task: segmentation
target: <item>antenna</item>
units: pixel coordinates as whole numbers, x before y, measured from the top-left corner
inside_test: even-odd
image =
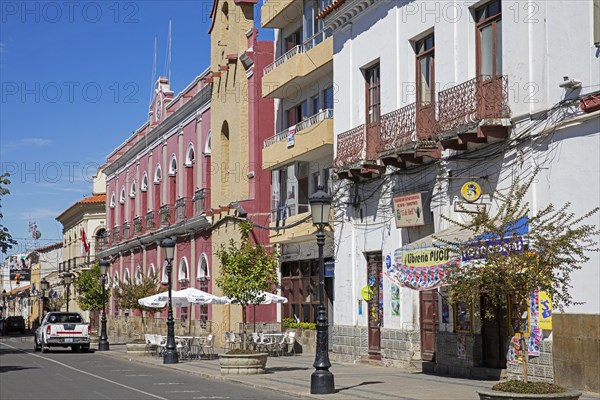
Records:
[[[169,85],[171,81],[171,74],[172,52],[172,18],[170,18],[169,21],[168,43],[167,48],[167,57],[166,61],[168,66],[164,69],[166,70]]]
[[[151,107],[152,100],[154,96],[154,87],[156,79],[156,72],[157,56],[157,52],[158,42],[157,35],[155,35],[154,41],[153,62],[152,74],[151,83],[151,88],[149,105],[149,109],[150,111]]]

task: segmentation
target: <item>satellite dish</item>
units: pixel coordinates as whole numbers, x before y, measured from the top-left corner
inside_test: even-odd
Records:
[[[37,240],[41,238],[41,232],[37,230],[33,230],[35,231],[32,231],[32,237]]]

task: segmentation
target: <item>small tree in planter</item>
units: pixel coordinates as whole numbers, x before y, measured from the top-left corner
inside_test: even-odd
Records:
[[[246,311],[249,304],[261,304],[265,299],[262,293],[266,291],[271,291],[277,282],[278,253],[274,251],[268,253],[260,243],[251,243],[250,234],[253,228],[253,224],[247,220],[238,224],[241,232],[241,239],[239,244],[232,239],[227,247],[223,245],[216,253],[221,265],[220,277],[215,280],[226,296],[233,299],[242,306],[242,318],[244,329],[246,325]],[[245,333],[242,337],[242,346],[247,349]]]
[[[442,218],[471,232],[473,239],[464,243],[438,238],[439,240],[459,249],[463,255],[475,255],[475,259],[480,258],[482,249],[489,249],[485,254],[485,258],[465,263],[447,277],[450,297],[453,302],[461,301],[473,305],[479,302],[481,296],[485,293],[486,307],[482,312],[486,318],[492,317],[497,308],[507,308],[511,304],[513,313],[518,317],[518,322],[511,325],[512,334],[523,338],[527,328],[521,317],[527,310],[532,293],[536,290],[545,291],[551,296],[554,308],[561,310],[575,303],[569,292],[572,272],[580,269],[589,259],[587,251],[597,251],[597,243],[594,239],[598,234],[598,227],[584,222],[599,211],[598,207],[578,218],[570,209],[570,203],[558,208],[551,204],[533,213],[525,197],[536,175],[536,170],[525,184],[513,183],[506,194],[498,192],[494,195],[498,202],[498,211],[483,210],[474,216],[469,223],[464,223],[442,216]],[[550,387],[543,384],[527,385],[527,349],[522,344],[519,359],[523,368],[524,381],[508,385],[504,382],[496,386],[496,390],[511,391],[520,390],[524,392],[549,393],[554,390],[563,391],[558,386]],[[524,237],[515,234],[521,224],[527,224],[528,232]],[[518,390],[519,383],[525,387]]]
[[[102,310],[102,284],[99,263],[95,262],[94,266],[87,270],[83,270],[79,275],[75,283],[76,292],[78,293],[77,301],[80,307],[84,311],[91,311],[93,312]]]
[[[146,326],[144,318],[144,311],[152,313],[163,310],[155,308],[143,306],[139,304],[138,300],[142,298],[154,295],[160,293],[159,279],[156,275],[148,276],[142,275],[139,283],[127,282],[119,281],[118,286],[113,289],[113,295],[120,309],[128,309],[139,310],[141,314],[143,334],[145,334]]]

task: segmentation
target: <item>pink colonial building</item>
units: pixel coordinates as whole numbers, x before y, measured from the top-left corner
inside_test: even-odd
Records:
[[[112,259],[111,276],[113,284],[120,281],[139,282],[143,275],[158,275],[167,291],[167,274],[159,242],[166,237],[177,237],[176,259],[173,263],[173,291],[193,286],[210,293],[211,259],[210,223],[204,212],[210,208],[211,151],[210,113],[211,85],[206,82],[209,71],[205,71],[192,82],[177,96],[172,95],[167,78],[161,77],[157,81],[148,121],[108,156],[106,168],[107,199],[106,203],[107,233],[100,256]],[[191,307],[174,308],[175,317],[182,320],[211,320],[211,310],[206,306],[195,305]],[[131,310],[119,310],[112,299],[106,312],[112,317],[127,316]]]

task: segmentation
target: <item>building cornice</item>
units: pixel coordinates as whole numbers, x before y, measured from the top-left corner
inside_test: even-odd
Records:
[[[107,179],[130,163],[136,161],[136,157],[151,143],[158,141],[163,137],[177,132],[179,128],[188,118],[194,119],[196,115],[196,111],[210,104],[212,89],[212,85],[206,85],[191,100],[186,103],[162,123],[148,133],[129,148],[125,153],[112,163],[108,163],[103,172],[107,175]]]

